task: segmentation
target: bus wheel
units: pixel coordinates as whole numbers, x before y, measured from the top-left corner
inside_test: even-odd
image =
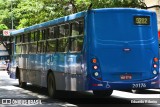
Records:
[[[112,90],[93,90],[93,94],[98,97],[106,97],[111,96],[112,92],[114,91]]]
[[[19,76],[19,87],[24,88],[25,88],[27,83],[26,82],[22,82],[20,75]]]
[[[55,85],[56,87],[55,83],[55,79],[53,74],[51,73],[48,74],[47,83],[48,93],[51,98],[54,98],[56,93],[56,88]]]

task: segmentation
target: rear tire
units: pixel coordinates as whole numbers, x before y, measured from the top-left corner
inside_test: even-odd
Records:
[[[53,73],[49,73],[48,76],[47,81],[47,85],[48,93],[51,98],[55,98],[56,94],[56,88],[55,79]]]
[[[113,92],[113,90],[93,90],[93,94],[97,97],[107,97],[111,96],[111,95]]]

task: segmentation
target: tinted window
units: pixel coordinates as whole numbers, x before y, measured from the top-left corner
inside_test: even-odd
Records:
[[[75,36],[79,35],[79,23],[80,22],[76,21],[74,22],[73,22],[71,26],[72,26],[71,29],[72,34],[71,32],[72,37],[73,36]]]
[[[22,44],[22,48],[21,46],[22,50],[23,55],[24,54],[27,54],[28,52],[28,44]]]
[[[38,41],[39,40],[39,36],[40,32],[39,30],[35,32],[35,41]]]
[[[65,37],[69,36],[69,24],[63,24],[65,25],[61,25],[59,29],[60,32],[59,37]]]
[[[46,48],[46,42],[38,42],[37,46],[38,44],[38,48],[37,52],[40,53],[44,53]]]
[[[83,47],[83,38],[85,37],[82,36],[77,37],[71,38],[71,51],[81,51]]]
[[[17,35],[19,36],[16,36],[16,43],[20,43],[21,41],[21,35]]]
[[[56,50],[56,40],[52,40],[54,41],[48,41],[47,44],[47,52],[55,52]]]
[[[28,36],[29,35],[25,34],[23,36],[23,42],[28,42]]]
[[[49,34],[48,39],[53,39],[54,37],[54,27],[50,27],[49,30]]]
[[[61,38],[63,39],[59,39],[58,42],[58,52],[67,52],[68,50],[68,42],[67,38]]]
[[[33,42],[35,43],[31,43],[29,44],[30,48],[29,46],[29,52],[32,53],[36,53],[37,49],[37,42]]]
[[[16,45],[16,53],[19,54],[21,53],[21,45]]]
[[[82,35],[84,34],[84,21],[82,20],[83,21],[79,21],[79,34]]]
[[[35,37],[35,33],[33,31],[30,35],[30,42],[34,42]]]

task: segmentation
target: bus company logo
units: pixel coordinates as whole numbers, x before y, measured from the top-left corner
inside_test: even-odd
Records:
[[[11,99],[2,99],[2,104],[11,104],[11,102],[12,104]]]

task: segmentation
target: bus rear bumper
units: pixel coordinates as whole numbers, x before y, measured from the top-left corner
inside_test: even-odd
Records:
[[[115,82],[103,81],[97,80],[93,78],[92,79],[89,84],[89,90],[123,90],[138,89],[155,89],[160,88],[160,80],[159,76],[157,76],[151,79],[142,81],[128,82],[124,81],[126,82]]]

